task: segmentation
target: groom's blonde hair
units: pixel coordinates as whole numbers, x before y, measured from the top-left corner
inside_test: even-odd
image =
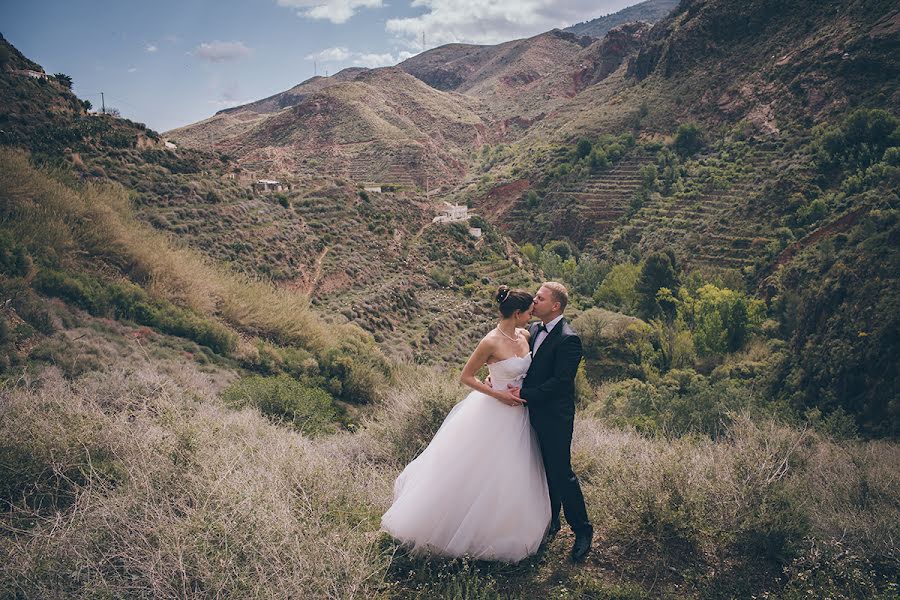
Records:
[[[560,310],[562,311],[566,308],[568,301],[568,292],[566,287],[562,283],[551,281],[542,284],[542,287],[545,287],[550,290],[554,300],[560,303]]]

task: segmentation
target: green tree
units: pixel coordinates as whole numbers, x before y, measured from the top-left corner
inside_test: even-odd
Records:
[[[658,188],[658,173],[657,166],[652,164],[641,166],[640,173],[642,188],[647,191],[656,191]]]
[[[589,165],[592,172],[597,172],[607,168],[610,163],[608,156],[602,148],[596,148],[591,152]]]
[[[576,159],[580,160],[587,156],[591,153],[592,147],[592,143],[588,139],[582,138],[578,142],[576,148]]]
[[[638,304],[638,297],[635,286],[640,273],[639,265],[631,263],[622,263],[612,267],[594,293],[593,300],[595,304],[617,309],[623,312],[631,314],[635,312]]]
[[[752,330],[759,325],[765,315],[765,308],[761,301],[751,299],[740,292],[707,284],[698,289],[695,296],[683,295],[680,314],[692,329],[695,348],[699,355],[714,355],[737,351],[743,346]]]
[[[650,255],[643,264],[635,288],[638,298],[638,314],[644,318],[649,319],[662,314],[662,309],[657,301],[657,294],[662,287],[671,290],[679,288],[679,282],[674,254],[670,252],[657,252]]]
[[[529,242],[523,245],[521,249],[522,252],[532,263],[537,264],[539,263],[541,252],[540,248]]]
[[[609,265],[605,262],[598,261],[595,257],[588,255],[582,255],[581,259],[578,261],[577,270],[571,282],[575,290],[580,294],[587,296],[592,295],[609,271]]]
[[[544,253],[553,253],[559,256],[563,261],[576,254],[571,244],[565,240],[553,240],[544,245],[543,249]]]
[[[678,127],[673,145],[677,153],[683,157],[688,157],[699,151],[703,146],[703,141],[700,128],[696,123],[684,123]]]
[[[864,169],[883,159],[887,148],[900,146],[900,119],[882,109],[857,109],[839,126],[823,127],[816,131],[816,161],[822,174],[837,176],[845,169]]]
[[[68,89],[72,89],[73,81],[71,77],[65,74],[61,73],[57,73],[52,77],[59,83]]]

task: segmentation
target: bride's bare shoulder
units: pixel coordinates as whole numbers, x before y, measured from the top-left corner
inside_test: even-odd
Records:
[[[494,329],[487,332],[479,343],[479,346],[488,347],[492,348],[496,346],[499,336],[498,332]]]

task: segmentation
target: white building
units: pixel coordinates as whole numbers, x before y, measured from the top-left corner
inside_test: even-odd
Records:
[[[441,209],[440,214],[433,219],[433,223],[447,223],[465,221],[471,216],[468,211],[468,207],[464,205],[452,204],[444,202],[444,207]]]
[[[285,186],[280,181],[261,179],[255,182],[253,186],[255,191],[264,193],[269,192],[277,192],[285,190]]]

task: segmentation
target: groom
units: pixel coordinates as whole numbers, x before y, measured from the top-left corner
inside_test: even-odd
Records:
[[[564,509],[566,519],[576,535],[571,557],[576,562],[582,561],[591,549],[593,529],[588,517],[582,492],[578,480],[571,467],[571,449],[575,412],[575,376],[582,357],[582,342],[562,315],[569,300],[567,290],[561,283],[547,281],[539,289],[534,300],[533,316],[542,321],[530,326],[532,362],[520,390],[512,392],[528,404],[531,423],[539,440],[547,477],[551,504],[550,534],[554,535],[560,528],[560,507]]]

